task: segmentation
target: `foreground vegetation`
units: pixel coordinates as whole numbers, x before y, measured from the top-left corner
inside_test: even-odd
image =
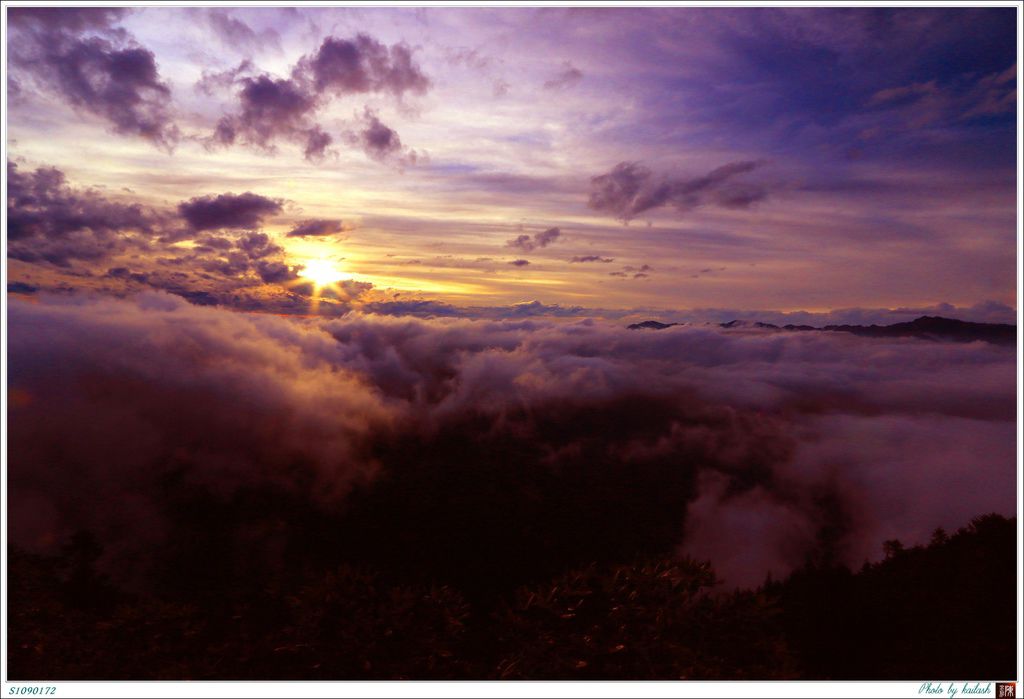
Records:
[[[16,550],[9,551],[8,590],[9,675],[11,679],[722,679],[1009,679],[1015,674],[1016,520],[988,514],[949,536],[938,530],[928,546],[909,548],[887,541],[884,559],[854,572],[836,565],[809,564],[782,581],[768,581],[756,590],[724,591],[707,564],[654,556],[627,564],[602,563],[579,567],[545,582],[469,596],[453,586],[392,576],[364,565],[343,565],[288,580],[261,580],[259,585],[230,584],[135,595],[116,589],[95,567],[101,549],[89,535],[78,535],[58,557],[40,557]]]

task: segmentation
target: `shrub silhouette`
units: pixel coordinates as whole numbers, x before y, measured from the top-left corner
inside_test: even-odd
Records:
[[[971,678],[1013,678],[1016,670],[1015,623],[1016,585],[1016,520],[992,514],[978,518],[949,537],[939,529],[928,546],[906,548],[897,541],[885,542],[885,560],[867,565],[856,575],[843,568],[808,568],[795,572],[786,582],[769,586],[782,604],[787,637],[801,656],[806,677],[836,679],[900,679],[951,680]]]
[[[653,560],[632,565],[603,568],[593,566],[566,574],[548,585],[523,588],[501,616],[498,627],[505,651],[497,672],[502,679],[778,679],[795,676],[795,667],[775,620],[778,612],[762,593],[738,592],[716,596],[708,594],[716,580],[709,566],[691,561]]]
[[[927,546],[907,547],[886,542],[887,557],[856,572],[821,562],[753,590],[723,590],[708,564],[653,555],[629,564],[592,563],[489,600],[464,596],[458,588],[435,584],[427,572],[419,582],[352,563],[318,568],[313,559],[287,577],[235,589],[219,586],[132,595],[115,589],[95,568],[102,552],[89,535],[76,535],[57,557],[44,557],[11,548],[8,559],[9,676],[16,680],[153,679],[867,679],[1011,679],[1015,673],[1016,520],[987,514],[951,535],[938,531]]]

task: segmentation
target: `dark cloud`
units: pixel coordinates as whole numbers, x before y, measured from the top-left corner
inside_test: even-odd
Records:
[[[368,112],[366,116],[366,127],[359,135],[361,144],[365,152],[371,157],[378,160],[383,160],[396,153],[401,151],[402,145],[397,132],[383,124],[376,115]]]
[[[283,248],[271,242],[270,238],[264,233],[251,232],[244,235],[236,242],[236,247],[243,252],[251,259],[258,259],[277,254],[283,253]]]
[[[534,236],[534,241],[538,247],[542,248],[552,243],[560,237],[561,233],[559,228],[553,227],[546,230]]]
[[[558,240],[561,235],[560,228],[553,227],[531,236],[527,234],[522,234],[513,239],[507,241],[505,246],[522,250],[525,252],[530,252],[537,248],[544,248]]]
[[[255,265],[256,270],[261,280],[267,283],[280,283],[298,278],[298,272],[296,267],[290,267],[285,263],[263,260],[259,260]]]
[[[279,137],[301,143],[306,160],[317,161],[325,158],[334,139],[314,122],[312,117],[319,105],[318,99],[293,80],[273,78],[267,74],[254,77],[242,77],[233,79],[240,87],[237,94],[241,109],[237,114],[224,116],[220,119],[210,142],[222,145],[231,145],[237,142],[269,152],[275,152],[275,142]]]
[[[6,288],[8,293],[25,294],[32,294],[38,292],[38,287],[24,282],[9,282]]]
[[[219,250],[224,251],[229,249],[234,246],[234,241],[228,238],[220,236],[216,236],[207,234],[196,237],[194,241],[196,245],[196,249],[202,249],[206,252]]]
[[[117,267],[108,269],[105,275],[106,277],[144,284],[148,282],[148,275],[141,273],[136,273],[125,267]]]
[[[278,213],[282,210],[282,204],[280,200],[268,198],[249,192],[238,195],[230,193],[213,196],[196,197],[178,205],[178,211],[193,231],[224,229],[249,229],[259,227],[266,216]]]
[[[634,279],[650,278],[650,273],[655,270],[650,264],[643,264],[638,267],[630,265],[623,266],[621,270],[607,273],[611,276],[622,278],[630,277]]]
[[[406,93],[424,94],[431,84],[414,61],[410,49],[402,43],[387,47],[364,33],[350,40],[328,37],[315,52],[300,59],[286,79],[269,75],[243,76],[250,69],[244,62],[236,69],[223,73],[205,74],[197,87],[205,91],[228,85],[237,85],[238,112],[222,117],[207,143],[225,146],[237,143],[273,152],[278,138],[301,144],[306,160],[319,161],[328,155],[334,139],[316,120],[317,112],[329,103],[333,96],[372,92],[388,92],[400,98]],[[414,151],[404,149],[397,132],[383,123],[374,111],[365,108],[358,131],[347,135],[348,142],[376,160],[412,164],[418,159]]]
[[[303,135],[305,139],[304,156],[307,160],[315,162],[319,161],[327,156],[329,147],[333,142],[333,138],[328,134],[319,126],[315,126],[304,131]]]
[[[75,108],[99,116],[109,123],[116,133],[142,137],[165,149],[171,149],[179,139],[179,132],[172,118],[170,88],[160,77],[154,54],[136,43],[126,31],[113,26],[123,15],[123,11],[114,9],[70,8],[12,8],[11,20],[18,33],[11,45],[12,65],[32,76],[38,82],[59,95]],[[83,36],[86,31],[97,32],[102,35]]]
[[[136,204],[125,204],[117,202],[94,190],[80,190],[69,187],[63,171],[50,167],[41,167],[32,172],[22,172],[14,162],[7,163],[7,233],[9,257],[31,262],[45,261],[60,266],[68,266],[72,260],[98,260],[122,250],[134,242],[140,242],[139,237],[153,234],[158,223],[158,215]]]
[[[349,135],[348,141],[352,144],[361,148],[366,155],[375,160],[382,162],[389,162],[401,165],[415,165],[419,156],[414,150],[405,148],[397,132],[382,122],[376,112],[366,108],[361,118],[361,125],[358,131]]]
[[[525,259],[517,259],[509,262],[508,264],[518,267],[524,267],[529,265],[531,263]]]
[[[584,256],[574,256],[568,261],[571,263],[587,263],[592,262],[609,263],[614,262],[614,258],[608,258],[595,255],[586,255]]]
[[[350,229],[345,226],[341,220],[331,219],[310,219],[298,222],[294,228],[287,233],[287,237],[328,236],[346,231]]]
[[[745,208],[765,198],[766,192],[761,186],[749,183],[734,183],[732,179],[760,167],[759,161],[743,161],[724,165],[703,176],[689,179],[658,178],[647,168],[635,162],[620,162],[608,173],[592,178],[589,205],[592,209],[611,213],[625,222],[643,212],[670,204],[680,211],[687,211],[709,203],[729,208]]]
[[[310,116],[317,106],[316,98],[289,79],[276,79],[265,74],[255,77],[246,77],[236,80],[240,87],[237,94],[241,110],[236,114],[223,117],[218,124],[213,139],[224,145],[231,145],[237,141],[266,150],[273,150],[275,138],[281,136],[306,142],[308,150],[310,134],[317,135],[319,130],[311,121]]]
[[[234,250],[226,253],[219,257],[207,258],[197,258],[193,260],[193,266],[222,277],[231,278],[241,277],[251,269],[251,257],[243,251]]]
[[[534,247],[531,236],[527,234],[522,234],[514,238],[506,241],[506,247],[518,248],[528,252],[533,250]]]
[[[583,79],[583,73],[568,61],[563,64],[563,70],[554,77],[544,82],[543,87],[547,90],[561,90],[575,85]]]
[[[326,38],[316,52],[300,60],[293,73],[297,79],[310,83],[317,94],[330,93],[339,95],[372,92],[389,92],[400,97],[405,93],[424,94],[430,86],[430,81],[413,59],[411,49],[402,43],[388,47],[368,35],[360,33],[352,39]]]

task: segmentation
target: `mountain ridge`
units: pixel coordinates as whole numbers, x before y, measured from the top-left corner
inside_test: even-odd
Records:
[[[934,340],[949,340],[960,342],[983,341],[999,345],[1015,345],[1017,337],[1017,325],[973,322],[935,316],[919,316],[916,320],[885,325],[830,324],[822,327],[788,324],[782,326],[758,321],[735,320],[714,324],[725,329],[751,328],[797,332],[817,331],[822,332],[842,332],[871,337],[915,337]],[[626,326],[631,330],[649,329],[661,330],[686,323],[663,323],[654,319]]]

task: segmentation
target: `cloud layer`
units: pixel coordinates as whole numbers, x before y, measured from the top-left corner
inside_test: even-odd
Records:
[[[92,528],[109,544],[112,558],[148,565],[145,551],[182,535],[171,512],[180,490],[227,502],[260,488],[323,513],[349,502],[337,525],[338,541],[383,565],[420,564],[454,576],[446,561],[471,574],[540,572],[555,562],[675,548],[712,561],[729,582],[751,584],[820,555],[857,565],[890,537],[921,542],[935,526],[955,526],[981,511],[1014,511],[1014,350],[990,345],[862,338],[838,333],[792,333],[682,326],[648,334],[593,322],[421,320],[356,315],[333,321],[291,320],[191,306],[174,297],[150,293],[135,300],[10,302],[10,431],[11,537],[16,543],[45,548],[80,527]],[[269,540],[252,528],[232,533],[271,557],[270,539],[299,540],[311,533],[283,522]]]

